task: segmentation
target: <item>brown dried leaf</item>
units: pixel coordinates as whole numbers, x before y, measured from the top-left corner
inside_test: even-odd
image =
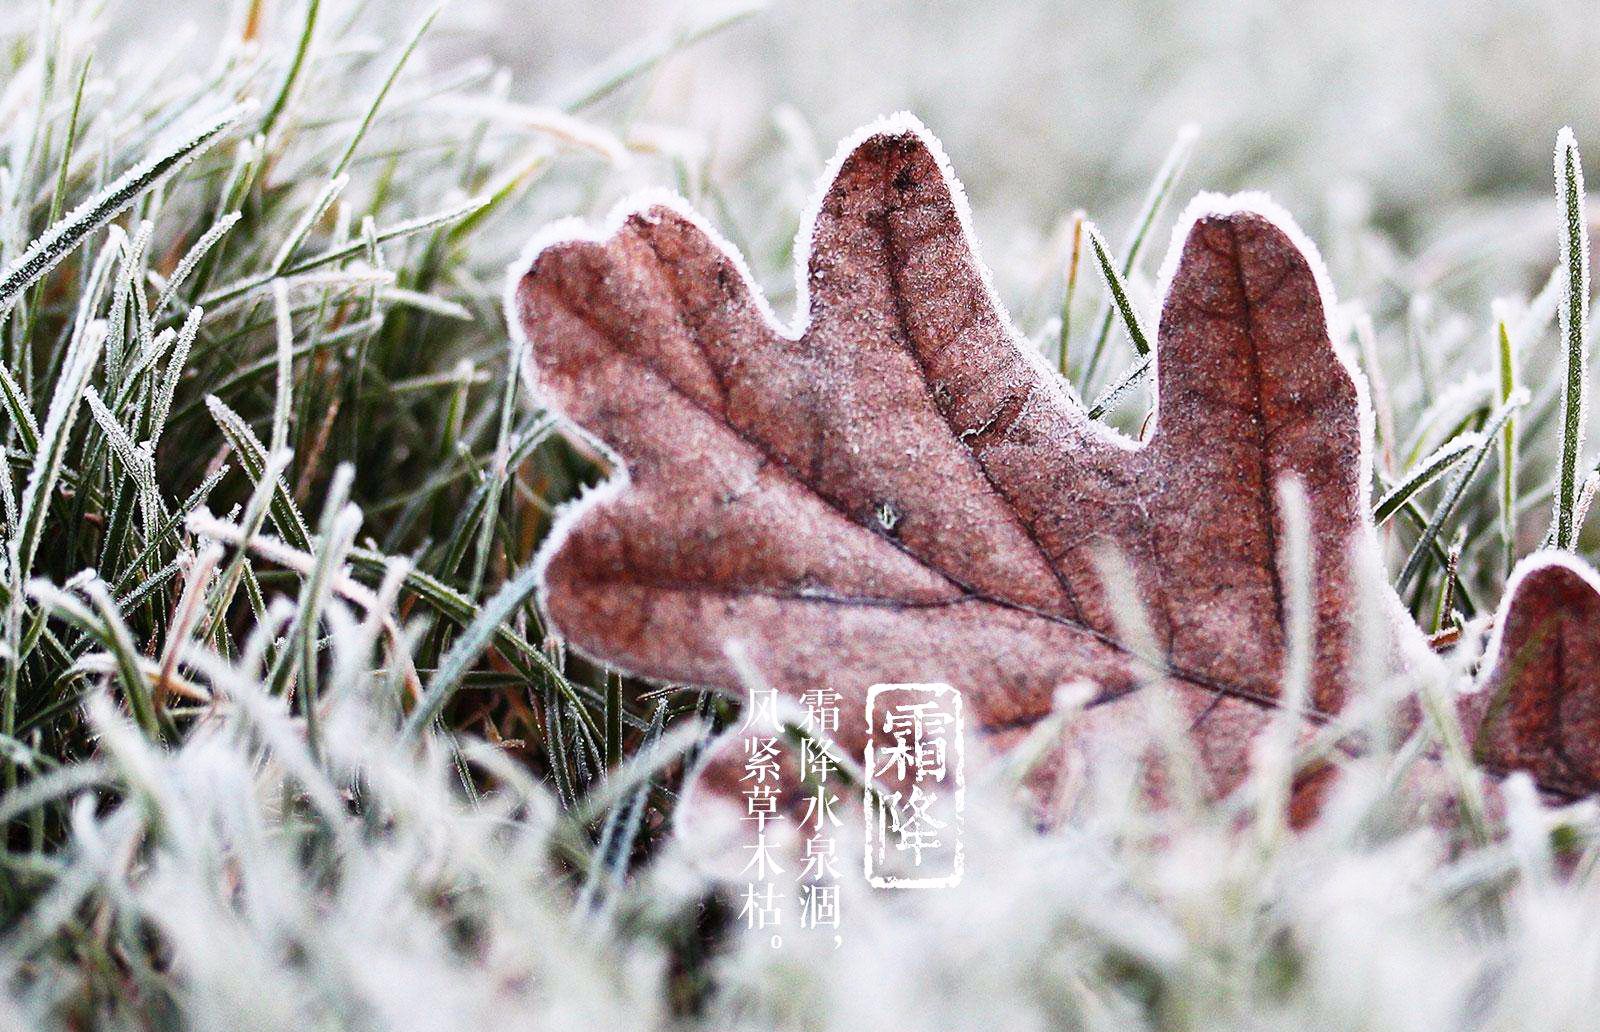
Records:
[[[843,154],[810,228],[803,333],[779,327],[734,253],[693,215],[666,201],[624,215],[599,237],[553,239],[535,248],[510,300],[510,316],[531,347],[528,372],[543,400],[607,449],[627,471],[567,510],[545,548],[542,604],[553,626],[577,649],[639,676],[740,689],[724,643],[741,640],[766,678],[791,695],[826,684],[858,711],[871,683],[944,680],[963,689],[972,721],[1001,742],[1048,714],[1056,686],[1087,678],[1100,686],[1093,717],[1109,720],[1147,671],[1120,634],[1096,562],[1109,546],[1124,554],[1208,768],[1223,789],[1245,769],[1249,743],[1278,696],[1285,628],[1276,482],[1296,476],[1309,497],[1316,615],[1308,717],[1337,713],[1352,682],[1352,621],[1363,605],[1379,604],[1389,641],[1376,647],[1389,670],[1424,661],[1425,643],[1390,591],[1364,604],[1356,586],[1383,583],[1368,517],[1369,435],[1361,383],[1328,340],[1325,290],[1289,219],[1257,198],[1200,198],[1176,239],[1157,343],[1159,419],[1142,445],[1089,420],[1058,379],[1010,326],[970,245],[965,206],[935,142],[905,116],[864,132]],[[843,744],[855,749],[862,733],[847,720]]]
[[[1529,557],[1520,564],[1510,580],[1489,648],[1490,666],[1484,676],[1485,690],[1462,701],[1461,713],[1464,726],[1475,736],[1475,753],[1480,763],[1497,771],[1527,770],[1545,790],[1569,797],[1591,794],[1600,784],[1600,583],[1593,570],[1563,552],[1548,552]]]

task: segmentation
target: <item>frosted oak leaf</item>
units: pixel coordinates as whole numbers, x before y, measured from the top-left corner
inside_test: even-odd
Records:
[[[1545,791],[1567,798],[1590,794],[1600,787],[1600,579],[1592,568],[1564,552],[1546,552],[1525,558],[1511,576],[1488,649],[1489,661],[1482,690],[1462,700],[1462,722],[1474,738],[1474,752],[1480,763],[1496,771],[1527,770]]]
[[[1201,196],[1180,224],[1169,260],[1156,349],[1158,417],[1143,444],[1092,421],[1010,324],[972,247],[965,202],[935,140],[914,120],[902,115],[866,129],[843,148],[799,247],[803,288],[795,324],[777,322],[735,253],[678,201],[636,205],[596,234],[559,226],[535,243],[510,285],[509,318],[528,343],[526,371],[540,399],[608,453],[623,471],[567,509],[544,547],[541,603],[552,627],[576,649],[641,677],[740,690],[724,645],[738,639],[766,680],[794,697],[823,684],[843,694],[842,712],[856,712],[876,682],[948,682],[963,690],[971,722],[1001,745],[1048,714],[1056,686],[1089,679],[1097,686],[1091,717],[1113,719],[1149,668],[1119,635],[1110,592],[1136,592],[1219,789],[1244,772],[1250,742],[1277,700],[1285,650],[1285,588],[1280,579],[1278,481],[1297,477],[1309,501],[1316,616],[1307,721],[1338,712],[1353,684],[1356,613],[1381,613],[1366,662],[1390,673],[1427,660],[1420,635],[1383,582],[1369,517],[1369,428],[1361,381],[1330,343],[1321,267],[1289,219],[1261,198]],[[1136,583],[1102,584],[1100,557],[1111,547],[1123,555]],[[862,730],[846,725],[841,744],[854,750]]]

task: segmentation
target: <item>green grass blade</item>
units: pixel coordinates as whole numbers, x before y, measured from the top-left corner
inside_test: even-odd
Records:
[[[1198,127],[1191,124],[1182,128],[1157,173],[1135,219],[1134,227],[1125,250],[1121,273],[1124,278],[1132,275],[1152,230],[1192,155],[1199,134]],[[1086,391],[1092,384],[1110,334],[1113,312],[1109,305],[1101,315],[1083,379]]]
[[[206,398],[207,406],[248,476],[259,484],[267,472],[268,452],[246,422],[223,402],[213,396]],[[274,524],[292,547],[309,553],[311,549],[311,536],[303,517],[280,473],[271,476],[272,491],[269,508]]]
[[[677,31],[642,46],[626,48],[602,63],[590,80],[566,92],[557,103],[561,109],[570,112],[578,111],[605,98],[630,81],[655,67],[669,56],[736,23],[765,8],[765,0],[747,0],[705,14]]]
[[[516,409],[516,392],[520,377],[521,346],[514,339],[509,347],[494,461],[488,472],[487,495],[467,593],[475,597],[481,590],[493,545],[494,533],[497,526],[501,495],[505,484],[512,472],[509,468],[512,424]]]
[[[290,414],[292,407],[294,385],[293,372],[294,334],[292,313],[289,301],[287,284],[282,279],[274,282],[274,298],[276,354],[276,372],[273,414],[270,429],[270,442],[267,451],[273,454],[288,447]]]
[[[39,429],[28,399],[5,363],[0,363],[0,396],[25,450],[36,453],[39,445]]]
[[[1125,274],[1118,271],[1097,228],[1091,223],[1084,228],[1093,253],[1111,294],[1116,312],[1120,315],[1137,354],[1142,357],[1152,353],[1149,337],[1141,322],[1129,296],[1124,278]],[[1107,321],[1112,316],[1108,312]]]
[[[446,653],[419,704],[407,718],[404,735],[415,741],[440,713],[458,688],[464,675],[494,640],[498,631],[523,605],[538,585],[542,569],[531,563],[496,593]]]
[[[1564,128],[1559,132],[1555,156],[1555,173],[1562,215],[1562,232],[1560,238],[1560,259],[1565,270],[1559,314],[1560,329],[1566,352],[1566,374],[1563,401],[1563,431],[1554,519],[1556,548],[1571,550],[1576,544],[1577,469],[1583,442],[1586,376],[1586,335],[1590,285],[1588,232],[1581,161],[1571,128]]]
[[[321,764],[323,754],[318,707],[317,670],[317,638],[319,621],[331,590],[334,572],[342,566],[361,523],[361,512],[355,505],[346,505],[355,471],[348,465],[341,465],[334,476],[327,493],[312,573],[303,581],[292,624],[268,678],[268,693],[275,695],[284,693],[291,673],[298,664],[300,681],[299,696],[307,730],[307,743],[313,762]]]
[[[1147,356],[1138,361],[1132,368],[1103,392],[1088,409],[1089,419],[1099,419],[1114,408],[1121,398],[1148,376],[1154,360]]]
[[[382,85],[365,112],[359,125],[331,172],[330,178],[337,180],[350,164],[377,115],[383,103],[425,34],[446,4],[440,1],[425,15],[413,31]]]
[[[349,182],[349,175],[342,173],[331,178],[318,193],[300,220],[295,225],[269,264],[269,271],[275,276],[287,266],[306,238],[335,202]]]
[[[11,543],[12,580],[15,585],[28,577],[43,532],[46,518],[65,460],[71,429],[104,343],[105,327],[97,323],[79,342],[67,359],[50,406],[35,455],[34,464],[20,501],[20,526]]]
[[[290,459],[286,451],[262,458],[260,467],[253,473],[248,473],[256,484],[240,522],[241,540],[238,548],[219,578],[208,605],[211,616],[203,638],[213,638],[223,630],[229,609],[244,575],[248,563],[249,543],[265,522],[276,493],[276,487],[281,484],[281,474]]]
[[[369,245],[368,240],[358,239],[294,262],[277,274],[257,274],[224,285],[203,295],[196,303],[210,308],[232,301],[265,287],[279,276],[293,276],[363,255]],[[371,243],[380,244],[421,233],[468,218],[489,204],[490,198],[475,198],[438,212],[394,224],[376,231]]]
[[[1516,494],[1517,470],[1517,422],[1514,415],[1506,420],[1500,439],[1500,490],[1499,494],[1500,516],[1500,535],[1503,547],[1504,573],[1508,576],[1515,563],[1517,517]],[[1499,404],[1505,405],[1517,388],[1517,354],[1504,311],[1496,312],[1497,363],[1499,376]]]
[[[241,118],[244,109],[235,107],[215,118],[194,135],[137,165],[55,224],[29,246],[0,277],[0,313],[9,311],[21,293],[51,270],[89,236],[123,211],[136,199],[211,146]]]
[[[287,107],[299,82],[312,46],[321,6],[321,0],[307,0],[305,18],[295,51],[280,87],[262,119],[258,131],[263,137],[268,136]]]
[[[1373,518],[1380,527],[1413,496],[1431,484],[1482,444],[1483,435],[1476,433],[1464,433],[1447,442],[1419,463],[1415,469],[1384,495],[1374,508]]]
[[[1435,544],[1444,525],[1454,513],[1472,479],[1493,443],[1497,440],[1505,422],[1528,398],[1526,390],[1518,390],[1505,404],[1499,407],[1490,419],[1466,462],[1456,474],[1434,514],[1409,556],[1396,582],[1396,589],[1404,593],[1420,569],[1431,545]]]
[[[1059,314],[1058,349],[1057,362],[1058,372],[1064,377],[1069,375],[1070,342],[1073,310],[1081,265],[1083,233],[1086,215],[1082,209],[1074,212],[1071,218],[1070,248],[1066,274],[1066,283]]]
[[[67,135],[58,167],[57,177],[47,220],[47,224],[53,224],[59,219],[64,205],[72,164],[80,129],[80,121],[84,91],[90,69],[93,63],[93,53],[85,58],[80,70],[67,127]]]
[[[139,663],[139,654],[131,636],[106,585],[95,576],[81,582],[80,588],[89,598],[92,609],[47,581],[33,580],[27,585],[28,593],[45,608],[66,619],[100,643],[111,655],[137,723],[152,741],[161,741],[162,735],[150,689]]]
[[[153,317],[159,318],[176,298],[176,293],[194,272],[212,249],[242,218],[238,211],[229,213],[218,220],[190,247],[172,273],[152,310]]]
[[[599,734],[579,696],[584,694],[592,704],[603,705],[603,697],[589,686],[569,681],[544,652],[508,624],[495,629],[496,642],[503,650],[508,661],[529,677],[537,676],[553,684],[573,705],[575,711],[584,717],[595,734]],[[432,609],[464,628],[479,620],[480,610],[474,601],[435,577],[414,568],[406,568],[403,585]],[[390,559],[375,550],[358,547],[352,549],[349,556],[352,566],[373,575],[383,576]],[[637,727],[630,716],[624,718]]]

